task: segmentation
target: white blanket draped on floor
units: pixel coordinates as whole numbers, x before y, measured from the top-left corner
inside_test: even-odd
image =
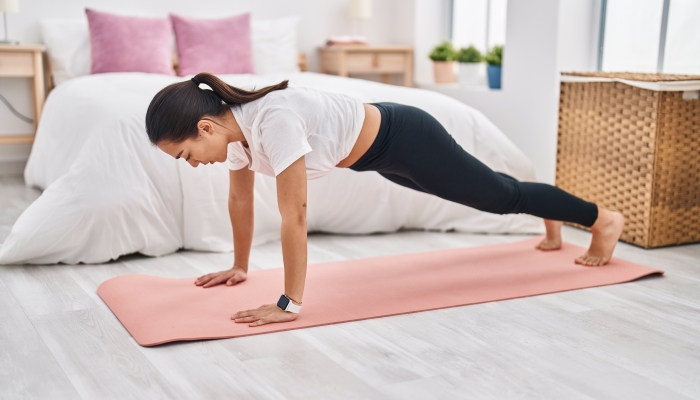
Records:
[[[0,250],[0,264],[21,263],[102,263],[135,252],[153,256],[168,254],[180,248],[207,251],[233,251],[232,232],[227,208],[228,176],[226,165],[222,163],[194,168],[182,160],[176,160],[149,144],[144,126],[145,113],[152,97],[164,86],[185,79],[160,75],[135,73],[109,73],[75,78],[55,88],[49,95],[25,173],[26,184],[44,189],[43,194],[20,216]],[[432,230],[495,233],[544,233],[541,219],[522,214],[502,215],[486,213],[399,186],[383,178],[375,172],[357,172],[347,169],[337,169],[324,177],[308,182],[308,231],[359,234],[394,231],[400,228],[420,228]],[[390,101],[422,108],[439,120],[462,147],[493,169],[523,180],[535,180],[533,165],[499,129],[478,111],[445,95],[426,90],[394,86],[363,80],[306,72],[280,75],[221,75],[229,84],[241,86],[252,84],[261,87],[288,79],[290,86],[302,86],[354,95],[366,102]],[[274,179],[257,174],[255,185],[255,244],[279,238],[280,217],[277,205]]]

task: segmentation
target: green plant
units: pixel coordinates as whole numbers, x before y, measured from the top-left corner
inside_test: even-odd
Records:
[[[495,45],[484,57],[485,61],[490,65],[498,66],[502,66],[502,61],[503,45]]]
[[[431,60],[436,61],[453,61],[456,59],[457,53],[452,44],[448,41],[444,41],[435,47],[432,51],[429,56]]]
[[[457,54],[456,60],[461,63],[480,63],[483,59],[481,52],[472,45],[468,46],[470,47],[465,48],[461,48]]]

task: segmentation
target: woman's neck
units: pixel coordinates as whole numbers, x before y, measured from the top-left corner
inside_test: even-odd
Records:
[[[226,133],[229,143],[234,142],[240,141],[245,143],[247,139],[244,136],[242,131],[231,110],[230,109],[226,112],[221,120],[221,124],[226,128]]]

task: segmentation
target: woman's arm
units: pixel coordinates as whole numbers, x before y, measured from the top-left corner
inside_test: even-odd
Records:
[[[234,263],[231,269],[208,274],[201,276],[194,283],[199,286],[209,287],[224,283],[230,286],[247,279],[248,264],[252,242],[254,226],[254,172],[246,168],[238,170],[229,170],[230,182],[230,187],[228,199],[228,207],[233,234],[234,248]]]
[[[296,303],[301,303],[303,294],[307,267],[307,234],[306,215],[307,187],[305,158],[302,156],[282,172],[276,178],[278,205],[282,217],[281,234],[285,281],[285,294]],[[299,314],[284,311],[275,304],[266,304],[256,309],[236,312],[231,318],[238,322],[250,322],[249,326],[256,326],[268,323],[294,321]]]
[[[304,289],[307,264],[307,225],[306,221],[307,199],[307,185],[305,161],[306,157],[302,156],[276,177],[278,205],[282,217],[281,236],[285,278],[285,294],[297,303],[301,303]]]
[[[230,186],[228,202],[229,214],[233,232],[234,250],[234,266],[242,267],[247,273],[254,228],[254,172],[246,168],[238,170],[229,170],[230,182]]]

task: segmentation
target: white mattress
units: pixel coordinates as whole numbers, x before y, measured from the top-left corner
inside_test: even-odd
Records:
[[[25,173],[26,184],[46,190],[21,216],[0,250],[0,263],[102,263],[135,252],[153,256],[165,255],[180,248],[205,251],[233,251],[232,232],[227,208],[228,174],[225,162],[194,168],[182,160],[176,160],[149,144],[144,127],[145,113],[152,97],[163,87],[184,78],[139,73],[109,73],[75,78],[57,87],[48,97]],[[500,215],[486,213],[399,186],[372,172],[357,172],[347,169],[337,169],[324,177],[309,181],[307,224],[309,231],[360,234],[395,231],[400,228],[420,228],[432,230],[495,233],[544,233],[541,219],[522,214]],[[289,79],[289,86],[302,86],[356,95],[365,102],[391,101],[421,107],[439,120],[462,147],[493,169],[526,181],[536,179],[532,164],[501,131],[478,111],[447,96],[427,90],[394,86],[363,80],[306,72],[293,74],[269,75],[222,75],[223,79],[233,85],[254,84],[261,87]],[[257,174],[255,185],[255,222],[254,245],[279,238],[279,221],[274,178]]]

